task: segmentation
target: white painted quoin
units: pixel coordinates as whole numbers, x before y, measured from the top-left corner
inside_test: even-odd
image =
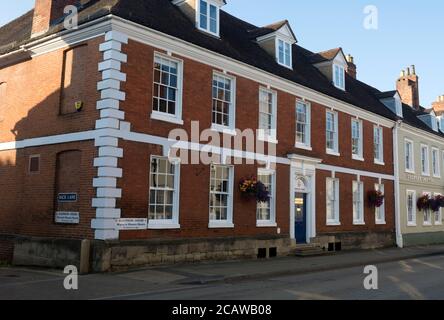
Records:
[[[91,226],[95,231],[95,239],[100,240],[113,240],[119,238],[119,232],[116,227],[116,219],[121,218],[121,211],[116,205],[118,199],[122,197],[122,190],[117,187],[117,179],[123,178],[123,172],[121,168],[118,168],[118,159],[123,157],[123,149],[119,147],[119,136],[112,130],[104,130],[102,134],[97,135],[95,139],[95,145],[98,149],[99,156],[95,159],[94,166],[97,167],[97,177],[94,181],[94,186],[96,188],[96,198],[92,200],[92,205],[96,210],[96,218],[92,220]],[[127,62],[127,55],[121,52],[123,45],[128,43],[128,37],[124,34],[113,30],[105,33],[105,42],[100,45],[100,51],[103,52],[103,62],[99,63],[99,69],[102,73],[102,80],[97,84],[97,88],[100,92],[101,98],[97,103],[97,109],[100,110],[100,118],[96,122],[96,130],[101,129],[111,129],[120,130],[121,124],[125,118],[125,113],[120,110],[120,101],[125,101],[126,96],[124,92],[120,91],[121,83],[126,81],[126,75],[121,72],[121,64]]]

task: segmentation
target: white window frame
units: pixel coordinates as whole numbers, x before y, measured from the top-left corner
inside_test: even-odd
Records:
[[[414,143],[412,140],[406,139],[405,138],[404,147],[404,156],[405,172],[408,173],[415,174],[415,170],[414,153]],[[407,159],[409,149],[408,145],[409,146],[411,147],[410,152],[409,158],[408,157]],[[408,158],[410,161],[410,163],[408,162]]]
[[[258,177],[261,175],[270,175],[271,179],[272,189],[270,193],[270,204],[269,202],[270,210],[270,219],[268,220],[258,220],[257,218],[257,227],[277,227],[276,218],[276,171],[267,169],[259,168],[258,171]],[[259,203],[256,205],[259,206]]]
[[[156,59],[168,60],[177,64],[177,85],[175,115],[154,110],[154,100],[153,103],[153,107],[151,117],[151,119],[182,125],[185,124],[182,117],[183,91],[183,60],[179,59],[157,52],[154,53],[153,68],[153,73],[155,68]],[[153,101],[155,96],[154,89],[155,85],[154,80],[154,72],[153,75]]]
[[[428,209],[423,211],[423,226],[429,227],[427,226],[433,226],[433,217],[434,211],[433,213],[431,209]],[[423,192],[423,195],[428,195],[431,197],[432,197],[432,193],[430,192]],[[427,221],[426,216],[430,217],[429,218]]]
[[[330,110],[326,110],[326,152],[327,154],[336,156],[340,156],[339,149],[339,140],[338,136],[339,136],[338,114],[336,111]],[[328,147],[328,131],[327,127],[328,120],[328,114],[333,115],[333,124],[334,128],[333,135],[334,133],[333,141],[334,147],[333,149],[329,148]]]
[[[375,223],[378,225],[385,225],[386,223],[386,215],[385,200],[387,199],[384,199],[382,206],[378,208],[375,208]],[[377,184],[379,183],[375,184],[375,190],[378,191],[382,192],[385,196],[385,185],[383,184]],[[383,213],[381,214],[383,218],[384,219],[378,219],[378,213]]]
[[[259,121],[258,128],[259,126],[258,135],[258,139],[262,141],[268,142],[276,144],[278,143],[277,136],[277,92],[274,90],[269,89],[261,87],[259,89]],[[261,93],[271,94],[272,98],[272,123],[271,134],[266,133],[266,131],[262,128],[260,128],[260,115]]]
[[[442,208],[439,208],[439,210],[434,212],[433,218],[434,222],[434,225],[439,226],[443,225],[442,218],[443,217],[442,210],[443,212]],[[435,193],[434,196],[442,196],[442,194],[440,193]]]
[[[335,178],[330,178],[330,177],[326,179],[326,222],[327,226],[339,226],[341,225],[340,220],[340,210],[339,212],[340,204],[340,200],[339,196],[340,192],[340,183],[339,179]],[[329,219],[328,210],[330,201],[329,196],[328,188],[330,181],[334,189],[334,195],[335,199],[334,206],[331,207],[334,209],[333,215],[334,213],[334,219]]]
[[[365,225],[365,221],[364,200],[364,183],[361,181],[353,181],[352,186],[353,209],[353,224],[356,225]],[[357,193],[359,193],[357,196],[359,200],[358,206],[355,206],[355,185],[357,188]],[[355,211],[358,210],[360,211]]]
[[[421,168],[421,175],[429,177],[430,175],[430,157],[429,146],[424,144],[421,144],[420,150]],[[423,155],[423,150],[426,150],[425,157],[426,155],[426,159],[424,159]]]
[[[180,216],[180,167],[180,159],[170,159],[167,157],[151,155],[150,159],[149,172],[149,191],[151,194],[151,181],[152,177],[151,166],[153,159],[158,159],[169,160],[174,166],[175,173],[174,174],[174,183],[173,206],[173,218],[169,220],[150,220],[148,216],[148,229],[180,229],[180,225],[179,220]],[[148,204],[150,207],[150,200]]]
[[[280,65],[292,70],[293,69],[292,52],[292,44],[289,42],[279,37],[276,37],[276,41],[275,45],[276,49],[276,60],[278,63]],[[284,54],[284,61],[281,61],[280,58],[280,51],[279,46],[280,48],[280,42],[284,43],[283,44]],[[290,49],[289,55],[289,59],[288,64],[284,63],[288,61],[286,61],[286,57],[285,52],[287,44],[289,47],[289,51]]]
[[[296,130],[295,134],[296,134],[295,138],[296,142],[295,147],[301,149],[312,151],[311,142],[311,103],[301,100],[297,99],[295,109],[295,114]],[[304,131],[305,139],[305,143],[297,141],[297,108],[298,104],[304,104],[306,107],[306,114],[305,133]]]
[[[333,83],[336,88],[343,90],[345,90],[345,67],[341,65],[334,63],[332,69],[333,67]],[[338,69],[339,75],[339,79],[336,72]]]
[[[233,215],[233,202],[234,180],[234,166],[230,165],[216,164],[212,164],[210,167],[210,174],[209,197],[209,201],[208,205],[209,211],[209,223],[208,227],[211,229],[234,228]],[[210,208],[212,192],[211,189],[211,172],[212,166],[216,166],[225,167],[229,169],[229,177],[228,194],[227,207],[228,205],[227,212],[227,220],[211,220],[211,208]]]
[[[432,165],[432,171],[433,177],[438,178],[442,177],[441,176],[440,163],[440,151],[438,148],[434,147],[432,147],[431,159]]]
[[[214,77],[221,77],[227,79],[231,81],[231,102],[229,110],[229,125],[227,126],[222,125],[214,123],[212,119],[211,120],[211,129],[215,131],[220,132],[231,135],[236,135],[236,123],[235,125],[236,117],[236,77],[219,72],[213,70],[213,75],[211,85],[212,90],[213,88]],[[211,119],[213,114],[213,98],[212,96],[211,104]]]
[[[406,190],[406,210],[407,226],[410,227],[416,227],[417,225],[417,200],[416,191],[414,190]],[[409,195],[412,195],[412,216],[413,220],[411,222],[409,219],[409,203],[408,205],[409,199]]]
[[[220,8],[217,2],[209,0],[202,0],[207,3],[207,27],[202,29],[201,24],[201,0],[197,0],[196,3],[197,10],[196,19],[197,28],[202,31],[217,37],[220,37]],[[216,27],[217,31],[216,32],[212,32],[210,26],[210,6],[215,6],[216,8],[216,18],[217,16]]]
[[[375,164],[381,165],[385,165],[384,160],[384,143],[383,128],[380,126],[374,126],[374,144],[378,143],[378,149],[379,158],[376,157],[376,153],[374,156],[375,156],[374,159]],[[376,135],[378,131],[379,133],[379,141],[376,141]],[[376,144],[374,147],[375,150],[373,151],[376,151]]]
[[[364,161],[363,154],[363,124],[362,120],[358,119],[352,119],[351,124],[351,131],[352,153],[352,159],[355,160],[360,161]],[[359,125],[359,133],[358,150],[358,154],[354,154],[353,151],[353,124],[356,123]]]

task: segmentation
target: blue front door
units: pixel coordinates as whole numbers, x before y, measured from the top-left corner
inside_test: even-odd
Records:
[[[294,201],[295,207],[295,232],[296,242],[299,244],[305,244],[307,241],[307,228],[306,224],[307,216],[306,201],[307,197],[306,194],[300,193],[296,193]]]

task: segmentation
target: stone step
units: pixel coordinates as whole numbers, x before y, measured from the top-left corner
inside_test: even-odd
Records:
[[[294,254],[299,257],[314,256],[324,255],[329,253],[325,251],[320,247],[318,245],[310,244],[304,244],[302,245],[297,245],[295,249],[294,250]]]

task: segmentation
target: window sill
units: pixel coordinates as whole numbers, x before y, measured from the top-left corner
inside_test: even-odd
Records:
[[[381,161],[377,160],[376,161],[375,159],[374,164],[382,166],[385,166],[385,163]]]
[[[440,179],[441,179],[441,176],[439,175],[433,175],[433,178]]]
[[[426,174],[428,173],[421,173],[422,176],[427,177],[431,177],[430,173]]]
[[[327,222],[327,226],[341,226],[341,223],[339,222]]]
[[[228,127],[226,127],[215,125],[214,124],[211,126],[211,130],[217,132],[224,134],[230,135],[233,136],[237,136],[237,133],[235,129],[232,129]]]
[[[152,230],[160,230],[175,229],[179,229],[181,228],[180,224],[172,223],[148,223],[148,225],[147,229]]]
[[[365,162],[365,159],[362,157],[354,155],[352,155],[352,159],[358,161]]]
[[[157,112],[153,112],[151,115],[151,119],[156,120],[167,122],[175,124],[182,125],[184,124],[184,121],[177,118],[176,117],[161,113]]]
[[[430,223],[424,223],[423,226],[426,227],[433,227],[433,225],[430,221]]]
[[[292,66],[288,65],[284,64],[286,63],[281,63],[278,59],[277,62],[279,65],[291,70],[293,70]]]
[[[414,228],[412,227],[417,227],[417,224],[409,223],[408,222],[407,227]]]
[[[224,223],[218,222],[210,222],[208,226],[209,229],[225,229],[234,228],[234,224],[233,223],[225,222]]]
[[[273,144],[278,144],[278,140],[274,137],[267,136],[263,136],[259,135],[258,138],[259,141],[267,142]]]
[[[387,224],[386,221],[376,221],[375,224],[378,225],[386,225]]]
[[[444,224],[440,223],[435,223],[435,226],[442,226]]]
[[[406,169],[405,172],[405,173],[410,174],[416,174],[415,171]]]
[[[339,157],[342,155],[340,153],[336,151],[330,150],[327,149],[326,152],[326,154]]]
[[[354,224],[352,225],[359,226],[364,226],[367,224],[365,222],[359,221],[360,222],[356,221],[352,223]]]
[[[313,151],[312,147],[308,145],[307,145],[296,143],[295,147],[299,149],[301,149],[309,151]]]
[[[277,223],[276,222],[264,221],[257,221],[257,225],[255,225],[259,228],[268,228],[277,227]]]

